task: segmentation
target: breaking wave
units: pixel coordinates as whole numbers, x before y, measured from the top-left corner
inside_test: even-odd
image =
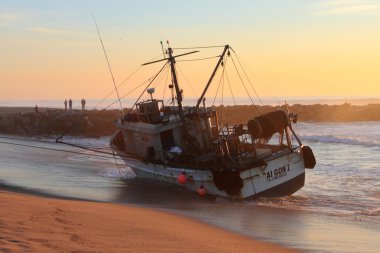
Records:
[[[63,140],[68,143],[76,145],[87,148],[98,149],[102,149],[109,150],[109,142],[111,137],[109,136],[104,136],[97,138],[87,138],[71,136],[65,136]],[[55,139],[50,139],[53,141],[55,141]]]
[[[126,179],[135,178],[136,176],[133,171],[129,168],[107,168],[98,172],[98,175],[104,177],[115,178]]]
[[[355,213],[358,214],[369,216],[380,216],[380,206],[379,208],[364,210],[357,212]]]
[[[315,142],[334,143],[341,144],[356,145],[365,146],[369,147],[380,146],[380,140],[371,139],[365,138],[359,139],[361,138],[348,137],[329,135],[305,135],[307,136],[302,136],[302,139],[308,141]]]

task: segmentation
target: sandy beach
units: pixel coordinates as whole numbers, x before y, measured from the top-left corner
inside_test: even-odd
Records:
[[[182,217],[154,210],[115,204],[45,198],[4,191],[0,191],[1,206],[0,211],[0,252],[144,252],[148,251],[157,252],[292,252],[294,251],[272,244],[258,241],[236,234],[232,233]]]

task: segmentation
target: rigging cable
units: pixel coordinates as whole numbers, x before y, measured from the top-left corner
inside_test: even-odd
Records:
[[[250,68],[247,63],[246,64],[243,60],[242,62],[248,70],[252,75],[253,77],[257,79],[257,83],[259,83],[270,95],[270,96],[274,98],[278,104],[278,105],[282,105],[283,104],[279,98],[272,93],[266,85],[264,85],[264,84],[254,73]],[[236,56],[238,57],[237,54]]]
[[[224,102],[224,95],[225,81],[225,77],[227,74],[226,70],[227,58],[228,60],[227,55],[224,62],[223,75],[222,87],[221,98],[221,102],[223,106]],[[221,107],[220,120],[220,126],[223,126],[223,116],[224,106]]]
[[[168,64],[168,60],[159,71],[149,83],[145,88],[138,98],[130,109],[127,114],[129,114],[133,109],[136,105],[137,103],[145,92],[149,87],[152,83],[163,70],[166,66]]]
[[[166,90],[168,85],[168,81],[169,71],[167,71],[166,74],[164,85],[164,89],[162,101],[163,100],[164,102],[165,98]]]
[[[139,88],[143,85],[148,82],[153,78],[156,76],[154,75],[152,76],[143,82],[141,83],[133,89],[130,91],[129,91],[122,96],[121,98],[124,98]],[[117,101],[118,100],[114,101],[102,110],[105,110],[112,106],[113,105],[117,102]]]
[[[65,143],[67,142],[60,141],[58,140],[62,140],[63,136],[67,134],[67,133],[73,129],[86,117],[91,113],[95,112],[93,111],[88,111],[90,112],[83,113],[79,120],[75,122],[69,127],[59,136],[56,138],[56,142]],[[149,79],[143,82],[135,88],[123,96],[122,98],[126,96],[134,91],[144,84],[149,81]],[[101,110],[101,111],[105,111],[106,110],[117,102],[117,100],[116,100],[106,107]]]
[[[97,32],[103,49],[108,66],[112,79],[115,89],[115,90],[117,94],[120,106],[122,117],[124,117],[123,107],[122,106],[119,94],[114,77],[110,64],[108,58],[103,42],[97,25],[94,14],[93,17]]]
[[[169,69],[166,65],[166,69],[165,67],[166,70],[165,74],[161,75],[160,76],[160,77],[157,81],[155,85],[152,87],[155,88],[160,84],[166,74],[167,77],[169,70]],[[149,94],[146,94],[146,95],[143,100],[147,100],[148,97],[149,99]]]
[[[182,47],[172,48],[172,49],[177,50],[181,50],[196,49],[200,49],[215,48],[219,48],[223,47],[224,49],[225,45],[221,45],[219,46],[206,46],[190,47]]]
[[[148,79],[141,83],[133,89],[130,91],[124,94],[121,98],[124,98],[139,88],[146,83],[150,81],[151,78]],[[117,101],[118,100],[114,101],[102,110],[105,110],[112,106],[113,105],[117,102]]]
[[[238,70],[236,65],[232,56],[231,55],[231,59],[235,68],[236,71],[239,77],[239,78],[241,81],[245,90],[253,105],[255,105],[255,104],[247,89],[245,84],[241,76],[239,71]],[[259,111],[258,107],[255,106],[256,109],[259,114],[260,114],[260,109]]]
[[[136,69],[125,79],[117,86],[118,89],[122,86],[131,78],[144,66],[142,66],[141,65]],[[109,92],[98,104],[94,106],[94,110],[95,109],[106,99],[115,92],[113,90]],[[149,60],[150,61],[152,61],[156,59],[161,56],[161,54]],[[121,99],[125,97],[126,96],[122,96]],[[117,101],[118,100],[114,101],[116,103]],[[114,104],[113,102],[112,106]],[[109,107],[108,105],[107,109]]]
[[[218,88],[217,86],[217,91],[214,97],[213,101],[212,106],[214,106],[216,99],[217,96],[219,92],[220,86],[223,78],[223,84],[224,84],[224,76],[227,62],[226,59],[228,58],[226,58],[222,61],[224,62],[223,67],[223,69],[220,80],[219,81]],[[222,106],[223,104],[223,91],[224,85],[223,85],[222,92]]]
[[[76,127],[87,115],[85,114],[83,114],[81,118],[64,131],[61,135],[56,138],[56,142],[59,143],[70,145],[71,145],[70,143],[62,141],[63,136],[70,131]],[[160,71],[155,75],[153,79],[148,85],[144,91],[147,89],[154,80],[161,72],[163,70],[167,63],[166,63]],[[131,108],[128,114],[132,111],[133,108],[136,104],[143,94],[143,92],[135,103]],[[102,110],[102,111],[107,109],[115,103],[118,101],[114,101],[114,102],[110,104],[110,105],[103,109]],[[142,85],[148,81],[146,81],[144,82],[130,92],[130,93],[138,88]]]
[[[224,77],[224,68],[218,84],[217,89],[217,90],[213,99],[212,105],[211,106],[213,107],[215,103],[217,95],[219,94],[219,90],[222,82],[222,80]],[[222,99],[222,103],[223,105],[223,101]]]
[[[85,117],[91,113],[93,112],[91,111],[86,111],[86,113],[82,114],[81,118],[63,132],[56,140],[56,142],[61,139],[62,141],[62,137],[71,130],[79,124]],[[138,68],[121,83],[119,84],[118,88],[120,87],[136,73],[137,73],[141,66]],[[150,80],[148,79],[129,92],[123,95],[121,98],[123,98],[125,97],[144,84]],[[111,95],[114,91],[111,91],[108,95],[101,100],[97,105],[95,105],[94,109],[96,109],[105,99]],[[112,103],[101,110],[102,111],[106,110],[117,102],[118,102],[118,100],[117,100],[113,102]],[[156,58],[160,57],[158,56],[154,57]],[[120,102],[120,98],[119,98],[119,102]]]
[[[246,72],[241,63],[238,56],[234,51],[235,50],[232,50],[234,53],[237,59],[241,69],[242,69],[244,74],[248,81],[251,86],[251,87],[256,95],[256,96],[260,102],[261,104],[262,106],[263,104],[263,103],[258,94],[256,90],[252,84],[247,74],[246,73]]]
[[[207,60],[216,58],[220,57],[220,55],[218,56],[207,57],[201,58],[192,59],[184,60],[178,60],[175,62],[187,62],[196,61]]]
[[[229,79],[227,74],[227,70],[226,72],[226,76],[227,82],[229,86],[229,87],[232,97],[235,107],[237,105],[235,99],[232,89]]]
[[[116,87],[119,88],[129,79],[136,73],[139,71],[142,66],[139,66],[135,71],[122,82]],[[113,89],[112,91],[111,91],[97,104],[92,108],[95,109],[99,106],[99,105],[103,103],[105,99],[106,99],[115,92],[114,91]]]
[[[184,74],[181,70],[180,67],[179,69],[177,64],[176,68],[182,76],[188,85],[195,96],[196,98],[197,96],[197,95],[190,83]]]

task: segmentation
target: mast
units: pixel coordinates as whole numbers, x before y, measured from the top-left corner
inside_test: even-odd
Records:
[[[182,91],[180,90],[177,78],[175,67],[175,57],[173,57],[172,52],[173,54],[172,48],[169,47],[168,49],[169,59],[168,59],[170,63],[171,68],[172,78],[174,85],[176,93],[177,102],[178,104],[179,114],[182,120],[183,116],[182,97]]]
[[[169,56],[169,58],[166,58],[150,62],[148,62],[141,65],[143,66],[163,61],[167,61],[170,63],[172,76],[173,83],[176,91],[177,102],[181,119],[183,119],[182,94],[181,90],[178,83],[175,67],[175,58],[195,53],[197,53],[200,51],[193,51],[186,53],[185,53],[178,55],[173,56],[173,52],[172,48],[168,47],[167,53]]]
[[[199,108],[199,106],[203,99],[217,71],[219,67],[222,62],[225,55],[229,48],[230,48],[229,45],[225,45],[223,53],[220,56],[220,58],[207,84],[206,85],[205,89],[203,91],[201,96],[198,100],[196,105],[195,110],[198,110]]]

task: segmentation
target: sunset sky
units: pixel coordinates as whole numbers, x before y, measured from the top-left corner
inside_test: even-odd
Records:
[[[252,80],[261,96],[275,95],[280,97],[293,96],[380,96],[380,1],[370,0],[336,0],[326,1],[272,0],[264,1],[244,0],[232,1],[222,0],[182,1],[178,0],[112,1],[85,0],[67,1],[38,0],[34,1],[0,0],[0,100],[23,99],[101,98],[114,89],[92,16],[95,16],[117,84],[119,84],[143,63],[162,54],[160,41],[169,40],[172,47],[183,47],[230,44],[247,68],[247,74],[252,76]],[[181,82],[186,94],[192,97],[198,97],[215,63],[216,59],[196,64],[183,62],[178,65],[186,79],[182,78]],[[125,93],[151,76],[161,67],[162,63],[144,68],[122,87],[121,93]],[[222,49],[203,50],[199,55],[190,56],[185,59],[219,55]],[[245,96],[244,90],[236,88],[235,96]],[[181,49],[177,54],[187,52]]]

